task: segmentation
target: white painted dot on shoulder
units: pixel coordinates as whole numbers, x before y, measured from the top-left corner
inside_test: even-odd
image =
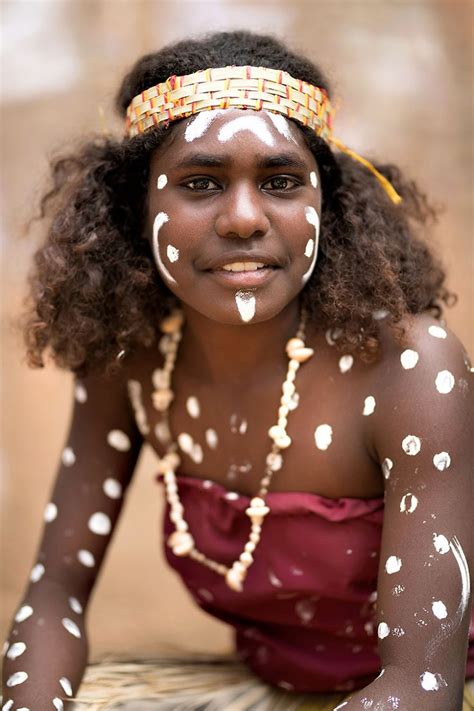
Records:
[[[433,464],[439,471],[443,471],[451,466],[451,458],[448,452],[443,451],[434,455],[433,460]]]
[[[56,504],[52,502],[49,502],[45,508],[43,517],[46,522],[52,522],[57,516],[58,509],[57,508]]]
[[[128,451],[131,447],[131,443],[129,437],[122,431],[118,429],[114,429],[109,432],[107,436],[107,441],[110,446],[119,451],[123,452]]]
[[[191,418],[198,419],[200,415],[200,406],[198,398],[194,396],[189,396],[186,401],[186,409]]]
[[[444,339],[447,337],[447,333],[444,328],[441,327],[436,325],[431,325],[428,329],[428,333],[432,336],[439,339]]]
[[[63,711],[64,707],[63,701],[58,697],[54,697],[52,703],[54,707],[57,711]]]
[[[80,563],[87,567],[93,567],[95,564],[95,559],[93,555],[89,550],[82,549],[77,552],[77,557]]]
[[[2,711],[11,711],[12,707],[13,707],[14,701],[11,699],[10,698],[2,707]],[[25,711],[30,711],[26,708],[25,706]]]
[[[70,681],[67,677],[62,677],[58,680],[60,684],[67,696],[72,697],[73,693],[72,685]]]
[[[88,528],[94,533],[98,535],[108,535],[111,530],[111,520],[105,513],[101,512],[95,512],[89,519],[88,524]]]
[[[69,597],[68,601],[69,603],[70,608],[77,614],[82,614],[83,610],[83,608],[81,604],[77,598],[73,597]]]
[[[342,356],[339,360],[339,369],[342,374],[344,374],[348,372],[352,367],[354,362],[354,359],[352,355],[348,354]]]
[[[83,384],[79,382],[78,381],[75,385],[74,392],[75,399],[78,403],[83,404],[87,401],[88,396],[87,391]]]
[[[9,687],[13,687],[23,683],[28,679],[28,674],[23,671],[18,671],[14,673],[7,679],[6,684]]]
[[[440,600],[436,601],[432,601],[432,611],[435,616],[439,619],[443,619],[447,617],[447,609],[445,603]]]
[[[421,442],[420,438],[415,435],[410,434],[405,437],[402,442],[402,448],[405,453],[410,456],[415,456],[420,452],[421,448]]]
[[[29,618],[32,615],[34,611],[32,607],[30,605],[26,604],[21,607],[16,614],[14,618],[16,622],[22,622]]]
[[[317,448],[323,451],[327,450],[330,445],[331,445],[333,436],[333,431],[331,426],[327,424],[321,424],[315,429],[314,434],[315,443]]]
[[[400,359],[402,367],[406,370],[413,369],[417,364],[419,360],[419,354],[415,351],[411,349],[406,349],[401,353]]]
[[[109,477],[103,483],[103,490],[106,495],[107,496],[112,499],[117,499],[121,498],[122,494],[122,487],[121,483],[117,480]]]
[[[9,648],[6,655],[8,659],[14,660],[23,654],[27,648],[26,644],[23,642],[14,642]]]
[[[30,581],[35,583],[39,581],[42,577],[43,576],[45,571],[45,566],[41,563],[37,563],[33,568],[30,575]]]
[[[74,621],[69,618],[62,618],[61,622],[64,628],[73,636],[77,638],[81,638],[81,634],[80,630],[78,626]]]
[[[433,543],[435,548],[437,552],[443,555],[447,553],[450,549],[450,545],[448,539],[442,534],[433,533]]]
[[[388,574],[393,574],[399,572],[402,566],[402,562],[400,558],[394,555],[390,555],[386,561],[385,565],[385,569]]]
[[[389,458],[385,458],[383,461],[381,466],[383,474],[385,479],[389,479],[391,471],[393,467],[393,461]]]
[[[434,673],[426,671],[420,675],[420,681],[422,688],[426,691],[438,691],[442,687],[448,687],[447,683],[442,676],[438,673]]]
[[[451,392],[455,384],[455,379],[452,373],[447,370],[443,370],[438,373],[435,380],[435,384],[437,391],[441,394],[447,394]]]
[[[364,402],[363,415],[367,416],[371,415],[375,411],[376,403],[374,396],[370,395],[365,398]]]
[[[76,457],[74,452],[72,448],[71,447],[67,447],[63,450],[62,455],[62,457],[61,457],[63,465],[69,467],[74,465],[76,461]]]
[[[214,449],[216,449],[218,444],[218,436],[215,430],[211,428],[208,428],[205,433],[206,442],[209,448]]]

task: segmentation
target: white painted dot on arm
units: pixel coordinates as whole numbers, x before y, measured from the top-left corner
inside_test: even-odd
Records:
[[[70,608],[77,614],[82,614],[83,610],[83,608],[81,604],[77,598],[73,597],[69,597],[68,601],[69,603]]]
[[[437,552],[444,555],[448,552],[450,548],[448,539],[442,534],[433,533],[433,540],[434,546]]]
[[[54,707],[57,711],[63,711],[64,707],[63,701],[58,697],[54,697],[52,703]]]
[[[26,604],[21,607],[16,614],[14,618],[16,622],[22,622],[29,618],[33,613],[34,612],[33,608],[29,605]]]
[[[451,392],[453,388],[455,383],[455,379],[452,373],[447,370],[443,370],[438,373],[435,381],[435,385],[437,390],[440,394],[447,394]]]
[[[344,374],[349,371],[352,367],[354,360],[353,356],[349,354],[345,355],[343,355],[339,360],[339,369],[342,374]]]
[[[63,465],[68,467],[73,466],[76,461],[76,457],[74,452],[72,448],[71,447],[67,447],[63,450],[62,455],[62,461]]]
[[[390,627],[384,622],[380,622],[378,626],[377,632],[379,639],[383,639],[387,637],[390,633]]]
[[[177,440],[179,446],[182,451],[187,454],[191,454],[194,445],[194,441],[192,437],[187,433],[183,432],[178,435]]]
[[[448,452],[443,451],[434,455],[433,459],[433,463],[436,468],[440,471],[442,471],[450,467],[451,462],[451,458]]]
[[[14,702],[12,699],[8,701],[2,706],[2,711],[9,711],[11,710],[14,703]]]
[[[420,438],[415,435],[407,435],[402,442],[402,448],[404,452],[408,455],[413,456],[417,455],[421,449],[421,442]]]
[[[194,443],[190,453],[189,454],[189,455],[194,462],[198,463],[202,463],[203,459],[203,452],[202,447],[198,443]]]
[[[73,636],[77,638],[81,638],[81,633],[79,628],[76,623],[69,618],[62,618],[61,622],[64,628]]]
[[[315,430],[314,435],[315,443],[317,448],[324,451],[328,449],[332,442],[333,431],[331,426],[327,424],[320,424]]]
[[[28,679],[28,674],[23,671],[18,671],[14,673],[7,679],[6,684],[9,687],[13,687],[23,683]]]
[[[122,495],[122,487],[121,483],[117,480],[109,477],[103,483],[103,490],[106,495],[107,496],[112,499],[119,499]]]
[[[82,404],[86,402],[87,400],[88,394],[87,396],[87,391],[83,384],[79,382],[76,382],[74,389],[74,393],[75,399],[77,402]]]
[[[157,183],[157,188],[158,190],[162,190],[166,185],[168,181],[167,177],[165,174],[161,174],[158,176]]]
[[[205,433],[206,442],[209,448],[214,449],[216,449],[218,445],[218,436],[215,430],[211,428],[208,428]]]
[[[10,647],[6,655],[8,659],[14,660],[19,657],[24,653],[27,648],[26,644],[23,642],[14,642]]]
[[[200,405],[197,397],[193,396],[189,396],[186,401],[186,408],[189,415],[194,419],[199,418],[200,414]]]
[[[382,471],[385,479],[389,479],[391,471],[393,467],[393,461],[389,458],[385,458],[382,463]]]
[[[111,522],[109,516],[102,512],[95,512],[89,519],[88,524],[88,528],[94,533],[98,535],[108,535],[111,530]]]
[[[399,572],[402,566],[402,562],[400,558],[394,555],[389,556],[385,564],[385,569],[388,574],[393,574]]]
[[[364,416],[368,416],[372,414],[375,410],[376,404],[375,398],[374,397],[370,395],[365,398],[364,403],[363,414]]]
[[[107,441],[110,446],[119,451],[124,452],[130,450],[131,444],[129,437],[121,430],[116,429],[110,431],[107,436]]]
[[[436,325],[431,325],[428,329],[428,333],[432,336],[439,339],[444,339],[447,337],[447,333],[444,328],[441,327]]]
[[[432,611],[435,616],[439,619],[443,619],[447,617],[447,609],[445,603],[440,600],[432,602]]]
[[[407,349],[402,352],[400,357],[401,365],[405,370],[412,369],[416,366],[419,360],[419,354],[415,351],[411,349]]]
[[[37,563],[33,568],[30,575],[30,581],[35,583],[39,581],[42,577],[43,576],[45,571],[45,566],[41,563]]]
[[[95,563],[95,559],[93,555],[90,551],[83,549],[78,551],[77,557],[80,563],[87,567],[94,567]]]
[[[426,671],[420,675],[420,681],[422,688],[426,691],[438,691],[442,687],[447,687],[447,684],[443,677],[439,674]]]
[[[413,513],[418,505],[418,499],[415,494],[410,493],[406,493],[402,498],[400,504],[400,512]]]
[[[47,522],[51,522],[57,517],[57,513],[58,511],[57,506],[53,502],[49,502],[46,507],[44,513],[44,521]]]
[[[72,697],[73,694],[72,685],[70,681],[67,677],[61,677],[59,681],[60,684],[64,691],[67,696]]]

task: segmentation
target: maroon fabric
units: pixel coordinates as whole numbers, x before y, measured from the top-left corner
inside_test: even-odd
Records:
[[[205,611],[235,628],[236,649],[255,674],[268,683],[299,692],[317,692],[344,691],[365,686],[380,672],[381,664],[378,656],[374,606],[384,508],[383,497],[367,499],[342,498],[332,499],[310,493],[296,492],[270,492],[266,497],[271,510],[263,525],[261,538],[241,593],[234,592],[225,583],[224,578],[188,557],[176,557],[165,542],[174,529],[167,504],[164,517],[164,551],[168,563],[181,577],[192,596]],[[177,474],[180,497],[197,548],[210,558],[228,565],[238,558],[248,540],[249,520],[245,514],[250,498],[242,495],[235,499],[228,496],[229,491],[217,483]],[[474,676],[474,625],[470,626],[471,639],[468,664],[468,677]],[[163,485],[162,475],[158,474],[156,479]]]

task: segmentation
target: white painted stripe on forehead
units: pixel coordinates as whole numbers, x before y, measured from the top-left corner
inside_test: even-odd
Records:
[[[219,142],[226,142],[233,138],[236,133],[247,130],[251,132],[264,143],[269,146],[274,146],[274,139],[269,130],[268,126],[262,117],[258,116],[242,116],[231,120],[220,129],[218,135]]]
[[[208,129],[217,116],[225,111],[222,109],[214,109],[216,110],[204,111],[197,114],[188,124],[185,131],[184,137],[187,142],[191,142],[196,139],[201,137]]]
[[[279,133],[287,139],[297,143],[296,138],[292,135],[289,122],[283,115],[269,112],[264,112],[270,119]]]

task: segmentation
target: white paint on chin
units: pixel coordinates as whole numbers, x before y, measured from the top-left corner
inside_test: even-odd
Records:
[[[279,133],[283,136],[289,141],[294,141],[292,142],[297,143],[296,139],[291,132],[289,121],[282,114],[278,114],[267,111],[263,112],[268,116]]]
[[[253,319],[256,309],[256,299],[252,291],[248,291],[240,290],[236,292],[235,297],[236,304],[241,318],[243,322],[248,322]]]
[[[176,280],[171,275],[162,261],[159,250],[158,234],[161,228],[165,223],[169,221],[169,216],[163,212],[159,212],[155,218],[153,226],[153,250],[157,266],[163,276],[172,284],[177,285]]]
[[[242,116],[231,120],[220,129],[217,137],[219,141],[223,143],[228,141],[234,137],[236,133],[247,130],[252,132],[256,137],[268,146],[274,146],[274,139],[270,132],[267,124],[261,116],[256,116],[251,115],[247,116]]]
[[[303,286],[307,282],[313,272],[316,262],[318,252],[320,224],[319,215],[313,206],[307,206],[305,209],[305,216],[308,223],[314,226],[315,230],[314,249],[311,263],[307,271],[303,275],[302,280]]]
[[[224,109],[213,109],[215,110],[203,111],[197,114],[188,124],[185,131],[184,137],[187,142],[191,142],[196,139],[204,135],[214,120],[218,116],[223,113]]]

